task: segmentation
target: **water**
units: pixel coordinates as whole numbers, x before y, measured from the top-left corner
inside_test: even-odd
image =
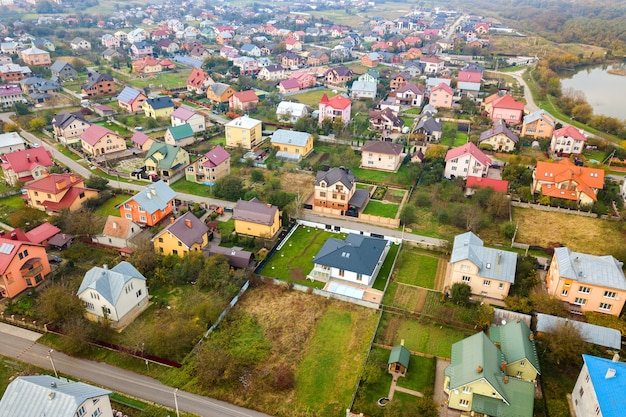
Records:
[[[626,120],[626,76],[615,75],[607,72],[613,66],[597,66],[583,69],[573,74],[561,79],[562,91],[570,87],[583,92],[588,102],[594,110],[594,114],[600,114],[615,117],[622,120]]]

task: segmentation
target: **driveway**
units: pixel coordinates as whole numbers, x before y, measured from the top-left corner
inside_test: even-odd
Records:
[[[446,367],[450,364],[450,361],[444,359],[436,358],[436,367],[435,384],[433,398],[436,403],[440,405],[439,409],[439,413],[440,417],[458,417],[461,415],[461,411],[449,409],[446,405],[446,402],[448,398],[443,389],[444,383],[444,371]]]

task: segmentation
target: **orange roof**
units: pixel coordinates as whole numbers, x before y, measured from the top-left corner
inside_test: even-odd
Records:
[[[351,105],[351,100],[342,95],[337,95],[329,99],[325,92],[320,102],[335,109],[343,110]]]
[[[560,190],[558,195],[552,195],[557,185],[570,180],[574,186],[577,193],[583,193],[589,196],[592,200],[597,201],[596,190],[603,189],[605,172],[601,169],[582,167],[574,165],[569,159],[564,159],[554,163],[540,161],[536,164],[535,179],[544,183],[548,182],[556,185],[551,188],[546,188],[547,195],[562,198],[566,198],[560,192],[565,190]],[[544,186],[549,184],[542,185],[542,193],[544,190]]]
[[[258,96],[256,94],[253,90],[246,90],[244,91],[236,92],[234,95],[239,101],[243,103],[254,102],[258,102],[259,100]]]
[[[553,136],[556,138],[565,137],[573,138],[571,139],[582,141],[586,141],[587,138],[584,136],[583,131],[576,128],[572,126],[566,126],[553,132]]]

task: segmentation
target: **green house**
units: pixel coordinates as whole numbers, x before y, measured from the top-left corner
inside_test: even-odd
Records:
[[[403,376],[405,375],[409,365],[410,357],[410,353],[408,349],[401,345],[394,347],[391,351],[388,361],[388,369],[389,373],[397,373]]]

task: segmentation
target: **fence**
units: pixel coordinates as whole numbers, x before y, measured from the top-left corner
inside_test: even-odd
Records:
[[[319,90],[327,88],[323,86],[318,86],[320,87],[314,87],[307,89],[301,90],[294,92],[289,92],[282,94],[282,97],[287,97],[304,93]]]
[[[568,214],[578,215],[579,216],[596,218],[600,216],[595,213],[573,209],[569,209],[557,207],[547,206],[536,204],[527,203],[512,201],[511,204],[513,207],[517,207],[537,210],[549,212],[558,212]],[[611,216],[601,216],[604,218],[608,218]]]
[[[393,219],[385,217],[360,213],[358,219],[368,223],[373,223],[386,226],[390,226],[396,228],[400,226],[400,220],[396,218]]]

